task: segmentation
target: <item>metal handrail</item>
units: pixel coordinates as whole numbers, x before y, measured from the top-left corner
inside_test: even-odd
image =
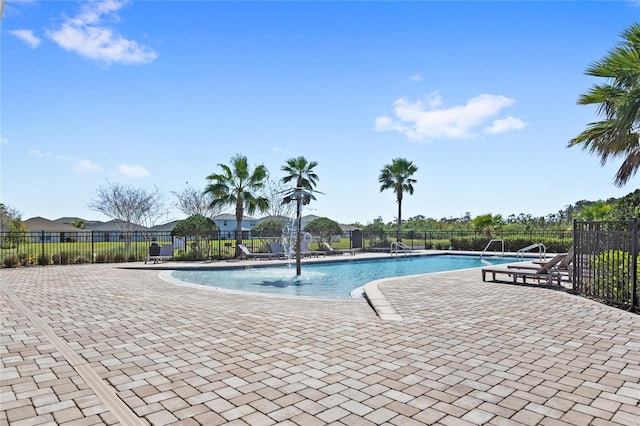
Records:
[[[524,252],[534,250],[532,249],[538,248],[539,254],[539,259],[543,259],[546,258],[546,247],[544,244],[540,243],[536,243],[526,247],[522,248],[517,251],[516,256],[518,258],[523,258],[524,256]]]
[[[406,254],[411,252],[411,248],[405,245],[404,243],[400,242],[392,242],[390,246],[390,254],[397,254],[401,252],[405,254],[406,256]],[[395,251],[394,249],[395,246]]]
[[[482,252],[480,257],[482,258],[482,257],[488,249],[493,242],[501,242],[502,252],[503,257],[505,254],[504,244],[504,240],[502,239],[491,239]]]

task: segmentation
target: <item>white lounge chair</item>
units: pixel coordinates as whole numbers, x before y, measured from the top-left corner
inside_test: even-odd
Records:
[[[320,251],[310,250],[310,249],[306,241],[301,241],[301,255],[304,256],[312,257],[325,256],[325,251]]]
[[[272,253],[254,253],[249,250],[246,246],[242,244],[237,244],[240,249],[242,253],[241,257],[247,259],[272,259],[277,257],[277,255]]]
[[[359,249],[335,249],[329,244],[330,243],[324,242],[324,246],[326,247],[329,254],[334,255],[342,255],[346,253],[348,253],[352,255],[355,255],[358,250]]]

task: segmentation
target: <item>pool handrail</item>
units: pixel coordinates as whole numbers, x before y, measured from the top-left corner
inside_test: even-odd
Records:
[[[502,254],[502,256],[505,256],[504,240],[502,239],[491,239],[486,246],[482,252],[480,256],[481,259],[485,253],[494,241],[495,242],[501,242]]]
[[[530,251],[536,248],[538,248],[538,256],[540,260],[545,259],[546,257],[546,246],[542,243],[535,243],[537,244],[532,244],[526,247],[522,248],[517,251],[516,256],[519,259],[524,257],[524,252]]]
[[[390,246],[390,253],[391,255],[396,254],[403,253],[406,255],[411,253],[411,248],[403,243],[401,242],[392,242]]]

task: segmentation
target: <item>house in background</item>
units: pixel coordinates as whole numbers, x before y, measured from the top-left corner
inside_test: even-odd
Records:
[[[149,236],[145,233],[150,229],[143,226],[131,223],[127,227],[130,231],[128,236],[122,231],[125,227],[120,220],[113,220],[93,227],[89,230],[93,233],[94,242],[119,242],[123,241],[138,242],[143,242],[147,240]]]
[[[175,220],[162,224],[153,226],[149,229],[150,231],[159,232],[165,232],[170,234],[178,222],[182,221],[180,220]]]
[[[81,222],[85,224],[84,228],[78,228],[84,230],[91,230],[91,228],[104,223],[101,221],[92,221],[77,217],[60,217],[62,218],[55,219],[54,222],[60,223],[72,226],[71,224]]]
[[[221,214],[211,218],[218,227],[220,231],[220,237],[230,239],[235,238],[236,226],[236,218],[234,214]],[[258,219],[248,216],[244,216],[241,225],[241,230],[243,234],[243,238],[248,236],[251,230],[259,223]]]
[[[34,217],[23,221],[23,224],[30,230],[32,242],[53,242],[57,243],[62,242],[87,241],[91,240],[90,234],[83,230],[75,227],[40,217]]]

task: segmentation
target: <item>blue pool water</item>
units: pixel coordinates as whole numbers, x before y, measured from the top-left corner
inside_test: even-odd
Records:
[[[173,278],[190,283],[233,290],[295,296],[330,298],[350,298],[353,290],[371,281],[378,279],[463,269],[514,262],[518,259],[506,257],[487,257],[456,255],[435,255],[431,256],[417,256],[386,259],[302,264],[302,276],[296,277],[295,264],[279,266],[208,270],[179,270],[172,273]]]

